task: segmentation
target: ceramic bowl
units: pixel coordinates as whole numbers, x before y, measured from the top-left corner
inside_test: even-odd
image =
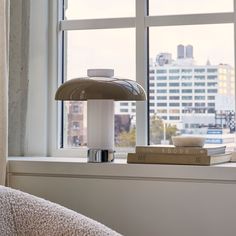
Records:
[[[205,140],[205,138],[204,137],[192,136],[172,136],[172,141],[174,146],[183,147],[203,147]]]

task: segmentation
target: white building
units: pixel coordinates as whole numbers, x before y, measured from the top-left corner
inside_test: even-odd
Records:
[[[193,48],[190,44],[183,49],[183,45],[179,45],[177,51],[179,54],[174,62],[170,53],[164,53],[158,54],[155,61],[150,60],[149,77],[149,91],[150,95],[149,99],[150,115],[156,114],[167,122],[167,123],[176,124],[178,129],[182,130],[202,127],[205,126],[214,125],[217,123],[215,113],[218,112],[235,111],[234,94],[234,89],[235,85],[234,78],[234,71],[233,67],[227,64],[211,65],[208,59],[205,65],[196,65],[196,64],[193,58]],[[134,115],[135,111],[135,103],[129,102],[121,102],[116,104],[116,114],[130,114]]]

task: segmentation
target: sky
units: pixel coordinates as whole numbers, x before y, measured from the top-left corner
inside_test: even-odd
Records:
[[[68,48],[67,52],[68,58],[68,79],[82,76],[86,76],[86,69],[91,68],[115,68],[115,75],[122,77],[135,79],[135,29],[127,29],[86,30],[80,31],[72,31],[68,32]],[[219,25],[206,25],[184,26],[158,27],[150,27],[149,56],[155,58],[158,53],[163,52],[171,52],[174,60],[176,57],[177,45],[181,44],[185,45],[190,44],[194,47],[194,58],[198,64],[205,64],[208,58],[212,64],[224,63],[234,65],[233,24],[223,24]],[[96,0],[68,0],[68,8],[65,15],[69,19],[83,19],[96,18],[119,17],[131,17],[135,16],[135,0]],[[223,5],[221,0],[149,0],[149,8],[150,15],[185,14],[198,13],[221,12],[229,12],[233,10],[233,0],[225,0]]]

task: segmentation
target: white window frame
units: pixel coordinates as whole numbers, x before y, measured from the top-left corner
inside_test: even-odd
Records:
[[[170,26],[216,24],[221,24],[230,23],[234,24],[234,55],[236,55],[236,45],[235,41],[236,37],[236,0],[234,0],[234,12],[214,13],[192,14],[153,16],[147,16],[147,0],[136,0],[136,16],[132,17],[98,19],[66,20],[62,20],[62,8],[61,0],[54,0],[49,2],[49,21],[50,25],[49,46],[49,76],[50,80],[49,87],[50,94],[49,104],[48,119],[50,126],[49,132],[48,153],[51,156],[86,156],[86,148],[79,148],[75,149],[69,148],[59,148],[60,136],[59,138],[60,123],[60,119],[58,115],[61,111],[60,105],[53,99],[54,95],[59,84],[58,79],[62,72],[60,65],[61,65],[62,56],[61,43],[63,31],[93,29],[104,29],[127,28],[135,28],[136,32],[136,81],[142,85],[147,92],[148,88],[148,84],[147,80],[148,76],[148,27],[155,26]],[[148,118],[147,114],[148,110],[148,105],[144,102],[136,103],[136,143],[139,145],[147,144],[148,136]],[[236,69],[236,59],[234,66]]]

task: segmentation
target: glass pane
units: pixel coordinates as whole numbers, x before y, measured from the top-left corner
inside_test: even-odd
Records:
[[[227,12],[232,12],[233,10],[233,0],[224,0],[226,1],[218,0],[177,0],[149,0],[149,15],[170,15],[187,14],[206,13]]]
[[[87,76],[87,69],[98,68],[105,68],[114,69],[116,76],[135,80],[135,29],[107,29],[105,30],[94,30],[72,31],[65,33],[65,60],[64,64],[65,80],[68,80],[74,78]],[[65,102],[64,123],[64,147],[74,147],[86,145],[87,139],[87,127],[86,102]],[[117,146],[121,147],[134,145],[135,137],[135,104],[130,102],[125,103],[115,102],[115,142]]]
[[[90,0],[67,0],[67,4],[65,8],[65,15],[66,19],[83,19],[104,18],[125,17],[130,17],[135,16],[135,0],[121,0],[117,1],[103,0],[96,0],[98,1]]]
[[[154,27],[150,28],[150,46],[149,50],[150,58],[149,76],[150,96],[150,139],[152,144],[171,143],[171,135],[202,135],[206,137],[206,143],[215,144],[225,143],[231,148],[235,146],[235,96],[234,59],[233,24],[225,24],[223,25],[207,25],[164,27]]]

